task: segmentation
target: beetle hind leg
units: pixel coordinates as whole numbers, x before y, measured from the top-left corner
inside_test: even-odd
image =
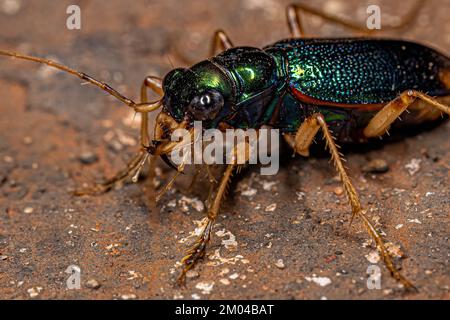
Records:
[[[425,94],[414,90],[407,90],[398,97],[390,102],[374,116],[366,127],[363,132],[366,138],[370,138],[379,137],[387,132],[392,123],[398,119],[404,111],[411,107],[416,100],[423,103],[429,110],[424,111],[437,111],[443,113],[445,113],[450,116],[450,107],[443,104],[436,100],[436,99]]]
[[[373,30],[352,21],[347,20],[332,14],[327,13],[300,3],[293,3],[286,7],[286,16],[289,29],[292,37],[295,38],[301,38],[306,36],[306,34],[301,23],[300,12],[319,17],[327,21],[340,25],[357,32],[366,34],[381,31],[375,29]],[[383,30],[389,30],[402,29],[410,24],[416,18],[423,5],[421,0],[417,0],[406,16],[397,23],[383,26]]]
[[[343,164],[343,158],[340,152],[333,136],[328,127],[322,114],[318,113],[311,116],[301,125],[295,137],[291,136],[285,136],[286,140],[296,152],[302,155],[306,155],[316,133],[321,129],[328,150],[335,167],[341,179],[347,197],[352,209],[352,220],[355,216],[360,218],[369,234],[375,242],[387,268],[393,277],[409,289],[416,289],[395,267],[386,249],[384,241],[380,234],[372,224],[366,215],[366,211],[362,209],[359,197],[349,177]]]

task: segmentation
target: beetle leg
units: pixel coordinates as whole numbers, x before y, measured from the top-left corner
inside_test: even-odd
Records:
[[[181,261],[184,266],[178,278],[178,284],[183,285],[185,282],[185,278],[187,271],[191,269],[196,263],[200,259],[204,257],[206,250],[206,246],[210,239],[212,228],[219,212],[220,206],[231,178],[233,171],[237,165],[234,164],[228,164],[221,180],[216,194],[213,201],[209,206],[206,219],[205,220],[205,225],[200,235],[194,245],[188,251],[185,257]]]
[[[378,137],[384,134],[389,128],[392,123],[399,118],[401,114],[409,108],[417,99],[422,102],[424,102],[427,107],[440,112],[450,115],[450,107],[439,102],[435,99],[423,93],[413,90],[407,90],[398,97],[390,102],[374,116],[366,127],[363,132],[367,138]]]
[[[386,250],[382,237],[369,220],[366,215],[366,211],[362,209],[358,195],[349,177],[343,164],[343,159],[333,136],[328,127],[322,114],[318,113],[311,116],[301,125],[295,138],[291,136],[285,140],[296,150],[300,150],[302,155],[306,153],[303,151],[308,149],[312,142],[314,137],[312,133],[317,133],[320,128],[322,130],[323,136],[335,167],[341,179],[343,186],[352,209],[352,217],[357,216],[361,219],[365,227],[370,235],[374,240],[386,266],[394,278],[404,285],[405,288],[415,288],[405,277],[404,278],[395,267],[389,255]],[[305,132],[307,136],[303,139],[299,136]]]
[[[127,164],[126,168],[120,171],[111,178],[92,187],[87,188],[75,191],[74,194],[80,196],[82,195],[99,194],[109,191],[115,186],[121,183],[125,180],[131,177],[133,178],[133,182],[137,181],[139,174],[149,157],[147,150],[149,146],[148,125],[148,112],[141,112],[141,135],[140,135],[142,150]],[[162,81],[160,78],[149,76],[143,82],[141,88],[141,102],[143,103],[147,102],[147,88],[162,96]]]
[[[210,57],[214,56],[223,51],[231,48],[234,46],[231,40],[227,34],[221,29],[219,29],[214,32],[211,42],[209,53]],[[176,46],[174,46],[173,51],[174,54],[177,59],[184,64],[190,66],[194,64],[195,62],[186,57],[178,50]]]
[[[223,30],[220,29],[215,31],[211,44],[210,52],[210,56],[214,56],[220,52],[231,48],[234,46],[231,40],[228,36]]]
[[[286,9],[286,16],[291,35],[294,38],[301,38],[306,36],[300,18],[300,12],[306,13],[323,18],[325,20],[344,26],[357,32],[366,33],[373,33],[381,30],[367,28],[351,21],[343,19],[334,15],[332,15],[310,7],[300,3],[296,3],[294,4],[290,4]],[[411,23],[417,15],[422,7],[421,1],[417,0],[416,2],[408,14],[401,20],[395,24],[383,25],[383,31],[387,30],[402,29]]]
[[[206,246],[210,239],[213,225],[218,215],[223,198],[224,198],[234,170],[242,165],[240,162],[242,158],[245,163],[248,161],[250,152],[250,145],[247,141],[242,144],[237,145],[233,150],[233,155],[231,163],[227,165],[225,170],[219,183],[217,191],[212,202],[208,204],[208,211],[205,219],[204,226],[200,235],[194,245],[188,251],[185,257],[181,261],[183,264],[183,269],[178,278],[178,284],[183,285],[185,281],[186,272],[194,266],[198,260],[204,257],[206,250]],[[238,154],[239,152],[243,152],[243,154]]]

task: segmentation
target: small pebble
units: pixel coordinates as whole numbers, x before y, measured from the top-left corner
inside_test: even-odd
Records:
[[[276,267],[280,269],[284,269],[285,267],[285,265],[283,259],[278,259],[276,263],[275,264]]]
[[[123,294],[125,295],[121,295],[121,299],[126,300],[133,300],[137,298],[138,297],[134,294]]]
[[[28,136],[25,136],[22,141],[25,145],[30,145],[34,142],[33,141],[32,137]]]
[[[382,159],[375,159],[364,165],[362,169],[363,172],[374,173],[384,173],[388,171],[389,171],[389,167],[386,161]]]
[[[24,213],[29,214],[33,213],[34,209],[31,207],[27,207],[24,209]]]
[[[272,212],[276,210],[277,206],[277,204],[275,203],[273,203],[269,205],[265,208],[266,213],[267,212]]]
[[[375,264],[379,262],[380,260],[380,256],[378,252],[376,251],[371,251],[367,256],[366,254],[366,259],[371,263]]]
[[[29,294],[30,298],[34,298],[38,296],[43,289],[42,287],[34,287],[36,288],[31,288],[27,290],[28,294]]]
[[[396,258],[400,258],[404,256],[404,254],[401,249],[399,245],[394,244],[391,242],[389,242],[385,244],[385,247],[388,252],[392,257]]]
[[[247,197],[252,197],[256,195],[257,193],[257,189],[252,188],[248,188],[248,189],[241,192],[241,195]]]
[[[8,256],[4,255],[0,255],[0,260],[2,260],[3,261],[8,259]]]
[[[86,285],[87,288],[93,289],[95,290],[100,288],[101,286],[101,285],[98,281],[94,279],[91,279],[87,281],[85,285]]]
[[[98,156],[94,153],[89,151],[85,151],[80,154],[78,158],[79,161],[84,164],[92,164],[98,161]]]
[[[331,284],[331,279],[327,277],[318,277],[314,275],[312,276],[314,277],[305,277],[305,279],[309,282],[313,282],[323,287],[327,286],[327,285]]]
[[[13,158],[10,156],[4,156],[3,160],[7,163],[12,163],[14,162],[14,158]]]
[[[229,276],[229,278],[233,280],[237,279],[239,276],[239,274],[237,273],[235,273]]]
[[[344,193],[344,189],[341,187],[337,187],[334,189],[334,193],[338,196],[342,195]]]
[[[195,288],[200,289],[202,294],[210,294],[213,289],[214,285],[214,282],[200,282],[196,284]]]

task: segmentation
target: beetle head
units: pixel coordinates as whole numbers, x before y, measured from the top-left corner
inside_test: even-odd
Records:
[[[213,121],[226,114],[227,107],[231,102],[232,85],[226,75],[220,68],[209,61],[204,61],[188,69],[175,69],[168,73],[163,81],[163,89],[165,93],[163,100],[164,109],[172,118],[178,122],[185,120],[189,122],[196,121]]]

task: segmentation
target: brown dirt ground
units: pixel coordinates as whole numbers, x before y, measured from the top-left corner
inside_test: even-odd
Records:
[[[79,85],[80,81],[42,66],[1,58],[0,66],[0,299],[28,299],[34,287],[38,299],[106,299],[132,297],[140,299],[200,298],[205,299],[374,299],[449,299],[449,210],[450,126],[448,121],[435,128],[363,153],[354,151],[347,156],[350,172],[371,218],[386,235],[387,240],[401,247],[404,257],[395,262],[419,289],[419,293],[405,295],[382,265],[382,290],[368,290],[366,286],[367,271],[374,248],[367,244],[368,237],[360,223],[355,222],[348,236],[349,209],[344,198],[334,192],[338,185],[326,158],[286,160],[278,176],[260,177],[258,168],[250,168],[240,176],[223,208],[214,231],[230,231],[238,244],[227,249],[221,242],[231,235],[214,234],[206,261],[198,265],[184,290],[173,286],[175,265],[187,248],[187,243],[180,243],[204,216],[187,202],[194,197],[202,198],[208,186],[202,182],[189,193],[184,191],[189,179],[184,176],[156,208],[151,203],[152,183],[146,180],[97,197],[73,197],[68,191],[79,185],[109,176],[122,167],[137,149],[138,130],[130,112],[96,89]],[[236,1],[121,1],[34,1],[0,0],[0,47],[53,58],[103,79],[135,99],[141,80],[148,74],[163,75],[171,68],[168,57],[174,45],[188,57],[198,60],[205,56],[213,30],[223,27],[237,44],[263,46],[288,35],[283,10],[288,1]],[[415,25],[404,31],[388,35],[416,40],[433,46],[448,54],[450,50],[450,1],[427,1]],[[348,18],[364,21],[366,1],[313,1],[312,6],[339,13]],[[349,31],[309,18],[304,21],[313,35],[324,36],[350,35]],[[65,28],[66,7],[74,2],[82,7],[82,30],[70,31]],[[67,290],[65,269],[70,265],[79,265],[82,272],[82,290]],[[384,21],[396,19],[410,3],[380,2]],[[361,171],[369,159],[386,159],[390,168],[387,173],[374,175]],[[90,165],[81,164],[77,156],[86,151],[95,153],[99,159]],[[165,183],[172,172],[161,164],[158,181]],[[310,280],[313,276],[327,278],[332,282],[323,287]],[[419,162],[419,171],[411,176],[406,166],[413,161]],[[100,289],[89,289],[84,283],[93,278],[101,284]],[[245,195],[249,188],[257,191],[251,198]],[[275,266],[279,259],[283,259],[284,269]],[[266,211],[267,207],[275,203],[275,211]]]

